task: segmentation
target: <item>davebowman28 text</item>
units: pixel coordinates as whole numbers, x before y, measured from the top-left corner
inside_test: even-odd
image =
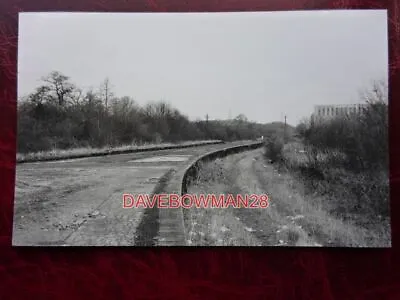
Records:
[[[230,208],[228,207],[237,208],[267,208],[269,205],[269,197],[265,194],[249,194],[244,195],[240,194],[236,195],[228,194],[227,195],[223,194],[218,195],[212,194],[202,194],[198,195],[192,194],[186,194],[182,195],[174,194],[156,194],[152,195],[146,194],[139,194],[135,195],[129,194],[123,194],[123,208],[188,208]]]

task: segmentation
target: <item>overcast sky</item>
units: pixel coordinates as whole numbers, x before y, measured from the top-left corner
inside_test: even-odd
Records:
[[[282,121],[286,113],[289,123],[295,125],[301,118],[309,116],[315,104],[341,104],[358,102],[358,92],[376,79],[388,79],[387,11],[320,11],[180,14],[164,13],[152,14],[20,13],[19,30],[18,94],[23,97],[40,84],[40,78],[53,70],[59,71],[70,77],[72,82],[83,88],[96,87],[108,76],[117,96],[131,95],[139,104],[164,99],[192,119],[201,118],[208,114],[210,119],[223,119],[243,113],[251,120],[261,122]]]

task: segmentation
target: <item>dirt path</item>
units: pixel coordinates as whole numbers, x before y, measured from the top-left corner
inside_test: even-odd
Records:
[[[291,207],[289,201],[283,201],[282,197],[292,198],[291,190],[286,181],[282,178],[281,174],[274,169],[273,165],[266,164],[262,157],[262,152],[259,150],[250,153],[239,160],[237,165],[240,171],[236,184],[242,187],[242,193],[253,194],[266,194],[269,196],[270,206],[265,209],[254,209],[251,211],[245,208],[234,211],[246,226],[253,226],[254,230],[253,234],[263,241],[263,245],[302,246],[321,246],[312,235],[313,234],[304,230],[299,220],[305,217]]]
[[[245,208],[213,209],[192,209],[186,213],[186,223],[189,228],[188,233],[189,244],[196,245],[229,245],[252,246],[322,246],[322,244],[313,233],[306,230],[303,225],[304,217],[297,205],[291,205],[291,200],[296,192],[285,178],[274,169],[273,165],[266,164],[262,156],[262,149],[251,151],[231,156],[204,167],[200,176],[200,180],[190,188],[190,193],[198,193],[267,194],[270,198],[270,204],[268,208],[259,208],[255,209]],[[218,176],[218,180],[204,180],[204,178],[214,178]],[[296,198],[300,197],[297,192]]]

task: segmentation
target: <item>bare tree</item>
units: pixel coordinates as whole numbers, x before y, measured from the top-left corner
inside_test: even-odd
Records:
[[[103,82],[101,85],[100,90],[100,92],[104,101],[105,109],[108,110],[108,105],[110,101],[114,95],[113,91],[112,93],[112,87],[109,78],[107,77]]]
[[[35,92],[30,95],[29,96],[28,98],[34,103],[37,105],[43,104],[44,102],[48,100],[49,96],[48,93],[50,92],[50,88],[47,86],[43,85],[36,88]]]
[[[241,123],[248,122],[248,121],[247,117],[243,114],[239,114],[235,119],[235,121],[238,121],[236,122]]]
[[[376,102],[388,104],[388,85],[386,80],[380,79],[382,80],[377,80],[373,81],[371,85],[372,87],[369,89],[364,89],[359,92],[360,98],[363,100],[367,103],[378,103]]]
[[[83,93],[82,89],[78,88],[77,89],[76,88],[72,94],[71,92],[71,101],[74,106],[79,106],[83,101],[85,97]]]
[[[68,83],[69,77],[64,75],[61,73],[57,71],[53,71],[46,77],[42,78],[42,80],[48,84],[48,89],[54,92],[57,98],[59,106],[63,106],[65,104],[66,96],[71,95],[71,94],[74,90],[74,85],[69,82]]]
[[[147,121],[153,126],[151,126],[155,135],[159,134],[162,137],[167,137],[170,131],[168,123],[168,118],[172,115],[172,111],[171,105],[163,101],[153,102],[146,105],[144,109],[144,114]]]

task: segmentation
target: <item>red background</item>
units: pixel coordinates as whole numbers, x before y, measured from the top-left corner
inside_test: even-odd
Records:
[[[126,0],[0,0],[0,7],[0,299],[76,299],[80,298],[113,299],[129,298],[150,299],[154,298],[173,299],[205,298],[210,299],[236,299],[251,298],[268,299],[400,299],[400,274],[399,235],[400,223],[396,216],[399,206],[397,199],[400,194],[399,176],[400,172],[399,138],[400,116],[400,0],[353,1],[311,0]],[[303,9],[339,9],[369,8],[389,8],[390,106],[391,191],[393,249],[339,249],[223,248],[11,248],[11,243],[15,172],[16,116],[16,94],[18,11],[154,11],[158,12],[272,10]]]

